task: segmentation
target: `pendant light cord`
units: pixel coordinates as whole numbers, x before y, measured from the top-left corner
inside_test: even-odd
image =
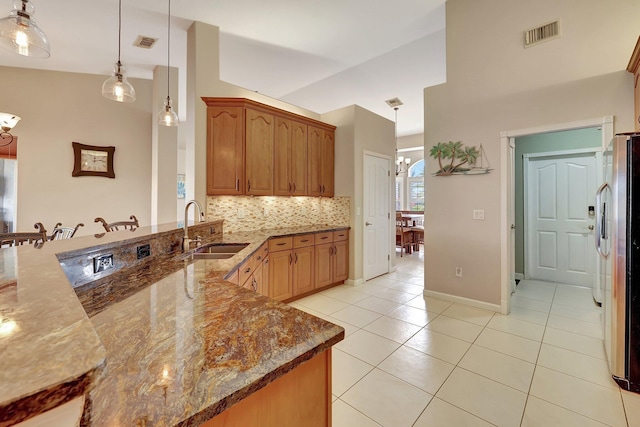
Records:
[[[170,31],[171,9],[171,0],[168,0],[168,36],[167,61],[167,98],[171,97],[170,96]]]
[[[118,34],[119,32],[118,41],[118,63],[120,66],[121,60],[121,1],[123,0],[119,0],[119,17]]]

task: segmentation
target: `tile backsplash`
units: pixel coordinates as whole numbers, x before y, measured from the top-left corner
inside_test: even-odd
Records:
[[[350,198],[345,196],[330,198],[308,197],[249,196],[207,196],[207,219],[224,219],[224,232],[250,231],[251,230],[326,224],[340,226],[350,226]]]

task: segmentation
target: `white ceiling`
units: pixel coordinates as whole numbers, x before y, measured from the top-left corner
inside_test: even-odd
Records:
[[[180,68],[180,99],[184,99],[186,68],[186,31],[194,20],[218,26],[220,30],[220,73],[223,80],[322,114],[354,103],[392,120],[395,112],[383,101],[398,96],[404,103],[398,113],[398,135],[423,133],[423,88],[444,82],[446,77],[445,54],[445,0],[323,0],[220,0],[214,3],[206,0],[172,0],[171,66]],[[117,0],[32,0],[37,23],[50,39],[52,54],[50,59],[25,58],[0,49],[0,65],[109,75],[117,58]],[[123,0],[122,35],[122,61],[129,77],[151,79],[155,65],[167,65],[167,2],[155,0]],[[133,42],[139,34],[160,39],[150,51],[134,47]],[[2,0],[0,4],[0,16],[7,16],[11,8],[11,0]]]

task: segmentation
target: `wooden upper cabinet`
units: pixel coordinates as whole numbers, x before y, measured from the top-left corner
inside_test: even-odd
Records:
[[[302,123],[287,119],[276,117],[275,148],[275,195],[291,195],[302,196],[307,195],[307,125]]]
[[[207,113],[207,195],[238,195],[243,194],[242,185],[244,181],[244,165],[243,150],[244,144],[243,107],[223,106],[219,107],[208,107]]]
[[[308,126],[303,123],[292,121],[292,132],[290,149],[289,153],[290,163],[290,179],[292,183],[292,189],[291,194],[297,196],[302,196],[307,195],[307,168],[308,146],[307,140]]]
[[[311,126],[308,126],[308,194],[314,196],[319,196],[332,197],[334,194],[334,153],[335,147],[333,130],[330,131]]]
[[[316,127],[310,126],[308,128],[308,182],[308,195],[313,196],[320,196],[322,193],[321,173],[322,161],[322,148],[323,130]]]
[[[207,134],[207,195],[245,195],[334,196],[334,126],[243,98],[214,98],[202,97],[207,106],[208,121]]]
[[[634,119],[634,127],[635,131],[640,131],[640,37],[639,37],[627,66],[627,70],[634,75]]]
[[[245,194],[250,195],[273,195],[273,179],[274,135],[275,123],[274,116],[261,111],[246,109],[246,131],[245,154],[245,175],[246,181]]]
[[[285,119],[280,117],[276,117],[275,122],[275,131],[274,174],[274,194],[284,196],[290,195],[292,186],[290,178],[290,172],[291,168],[290,161],[290,152],[292,131],[291,124],[291,120]]]
[[[334,132],[323,131],[322,146],[322,159],[321,172],[322,196],[327,197],[334,197],[334,172],[335,168],[334,163],[334,152],[335,148],[334,137]]]

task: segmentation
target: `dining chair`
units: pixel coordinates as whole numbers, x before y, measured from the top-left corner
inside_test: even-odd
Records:
[[[54,228],[52,232],[51,236],[48,237],[48,240],[57,240],[68,239],[73,237],[77,231],[79,227],[83,227],[85,225],[82,223],[80,223],[75,226],[75,228],[71,227],[63,227],[61,223],[57,223]]]
[[[107,232],[118,231],[121,229],[126,230],[130,230],[132,231],[139,227],[138,221],[134,214],[130,216],[130,221],[122,221],[110,223],[107,223],[103,218],[99,217],[95,218],[94,222],[100,222],[106,231]]]
[[[407,221],[403,216],[401,212],[396,212],[396,247],[400,247],[400,252],[401,258],[403,255],[403,250],[408,254],[410,254],[414,243],[413,240],[413,232],[410,227]]]
[[[46,230],[42,223],[38,222],[33,225],[37,232],[26,232],[4,233],[0,233],[0,247],[6,247],[19,246],[25,244],[34,244],[35,247],[41,247],[47,239]]]

